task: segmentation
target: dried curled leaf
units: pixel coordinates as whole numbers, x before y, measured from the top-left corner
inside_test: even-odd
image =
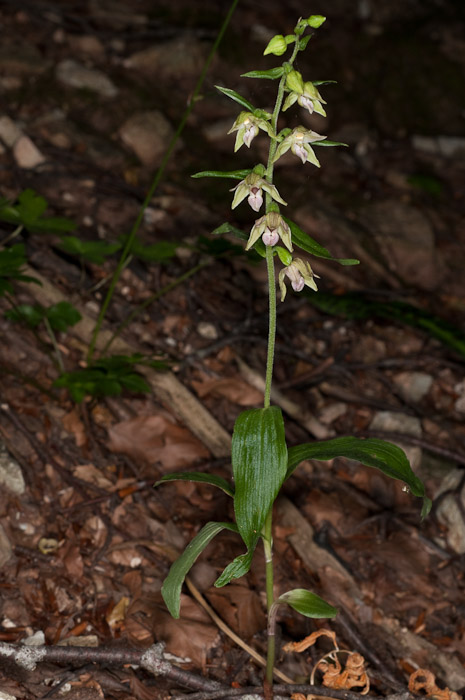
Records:
[[[463,700],[456,692],[452,691],[447,688],[441,689],[437,686],[435,676],[431,671],[420,668],[410,675],[408,688],[413,693],[418,693],[423,690],[427,697],[436,700]]]
[[[321,629],[313,633],[300,642],[289,643],[284,647],[284,651],[291,651],[302,652],[314,644],[318,638],[324,636],[330,638],[334,645],[334,650],[324,656],[315,664],[309,681],[314,684],[315,673],[319,671],[323,674],[322,683],[325,687],[343,690],[349,690],[360,687],[360,692],[363,696],[369,692],[370,684],[365,668],[365,658],[358,653],[343,649],[339,649],[335,633],[326,629]],[[348,654],[345,666],[341,664],[338,655]],[[292,700],[305,700],[302,696],[292,695]],[[456,698],[444,697],[439,700],[460,700]],[[313,696],[307,696],[307,700],[313,700]]]

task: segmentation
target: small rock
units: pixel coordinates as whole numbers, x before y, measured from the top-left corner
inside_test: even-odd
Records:
[[[8,562],[12,555],[12,547],[10,542],[2,525],[0,525],[0,570]]]
[[[318,417],[321,423],[328,425],[334,422],[338,418],[343,415],[347,412],[347,404],[340,402],[334,402],[323,407],[319,413]]]
[[[172,137],[173,133],[173,129],[161,112],[157,111],[149,111],[135,114],[126,121],[119,130],[120,137],[124,144],[134,152],[143,164],[150,167],[154,167],[159,165],[168,143]]]
[[[45,157],[39,150],[28,136],[22,135],[15,143],[13,147],[13,155],[19,167],[25,169],[33,169],[47,161]]]
[[[420,438],[422,434],[421,421],[416,417],[404,414],[387,411],[380,411],[375,414],[369,426],[370,430],[377,431],[402,433]],[[389,440],[403,449],[406,454],[411,466],[414,471],[419,468],[421,461],[421,448],[401,443],[395,440]]]
[[[105,54],[105,50],[103,44],[96,36],[90,35],[84,35],[80,36],[69,36],[68,40],[71,49],[78,54],[81,54],[93,57],[99,59],[103,58]]]
[[[135,70],[152,79],[157,78],[161,75],[165,78],[177,79],[197,76],[202,69],[206,58],[206,46],[193,37],[183,37],[137,52],[124,61],[124,67]]]
[[[15,123],[10,117],[5,115],[0,118],[0,138],[7,147],[11,148],[20,137],[23,133],[21,129]]]
[[[453,157],[460,156],[465,154],[465,138],[448,136],[430,137],[418,135],[414,135],[412,138],[412,144],[415,149],[429,154],[447,157]]]
[[[455,401],[454,406],[455,410],[461,413],[465,413],[465,379],[454,386],[454,390],[460,397]]]
[[[87,89],[109,98],[115,97],[119,91],[107,76],[99,70],[89,68],[71,59],[66,59],[58,64],[56,68],[56,79],[69,87]]]
[[[461,500],[462,508],[465,507],[465,487],[463,487],[460,495],[455,493],[449,493],[440,500],[436,510],[436,514],[439,521],[446,529],[446,539],[447,543],[452,550],[461,555],[465,553],[465,523],[458,499]],[[463,476],[463,470],[459,469],[453,469],[443,479],[435,496],[435,499],[446,491],[456,491],[460,483]]]
[[[17,700],[16,696],[12,696],[12,695],[0,690],[0,700]]]
[[[25,484],[21,469],[19,465],[10,455],[4,446],[0,444],[0,487],[4,487],[16,495],[22,495],[25,491]]]
[[[433,382],[433,378],[432,376],[422,372],[401,372],[394,377],[394,381],[403,397],[408,401],[417,402],[421,401],[428,392]]]
[[[200,336],[206,339],[212,340],[216,340],[218,337],[218,332],[216,328],[213,324],[208,322],[203,321],[198,323],[197,327],[197,331]]]
[[[365,207],[360,214],[361,221],[372,234],[389,268],[409,284],[428,290],[435,290],[440,283],[442,270],[436,249],[432,225],[419,209],[398,200],[377,201]]]
[[[45,60],[36,48],[30,43],[22,42],[21,45],[8,45],[5,35],[4,40],[0,49],[0,72],[4,74],[28,78],[32,75],[39,75],[45,71],[49,66],[49,61]]]

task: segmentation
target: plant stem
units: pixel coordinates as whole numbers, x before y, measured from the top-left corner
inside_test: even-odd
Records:
[[[265,692],[267,696],[272,697],[272,687],[275,658],[275,635],[276,607],[274,603],[273,581],[274,577],[272,557],[272,508],[270,508],[264,526],[263,537],[265,557],[267,609],[268,616],[267,637],[267,662],[265,680]],[[272,246],[266,246],[266,258],[268,277],[269,299],[269,327],[264,402],[264,409],[270,406],[276,332],[276,284],[274,264],[274,255]],[[283,103],[286,73],[284,73],[279,83],[277,95],[271,123],[273,131],[276,135],[279,114]],[[278,143],[274,138],[270,143],[266,173],[265,177],[268,183],[273,184],[274,158]],[[292,66],[299,49],[299,40],[297,36],[293,52],[289,62]],[[272,198],[267,192],[266,197],[266,214],[271,210]]]
[[[163,175],[168,162],[184,128],[188,118],[194,107],[208,70],[236,7],[239,0],[233,0],[226,16],[204,65],[200,76],[189,100],[188,105],[174,134],[169,144],[160,166],[156,173],[131,230],[114,273],[106,296],[102,304],[92,335],[87,354],[87,363],[91,364],[95,350],[99,333],[122,271],[143,219],[144,214]]]
[[[269,295],[269,327],[265,386],[264,407],[266,408],[270,406],[271,389],[275,346],[276,326],[276,288],[273,251],[272,246],[266,246],[266,257],[268,277]]]
[[[269,619],[274,601],[273,583],[274,581],[272,545],[272,508],[270,508],[265,523],[263,531],[263,538],[265,558],[266,582],[266,593],[268,617]],[[267,649],[266,682],[272,685],[275,656],[275,638],[274,629],[268,623],[267,638]]]

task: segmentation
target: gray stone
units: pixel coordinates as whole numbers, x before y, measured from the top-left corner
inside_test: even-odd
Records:
[[[380,411],[375,414],[369,426],[370,430],[377,431],[402,433],[410,436],[420,437],[422,434],[421,421],[416,417],[404,414],[387,411]],[[390,441],[396,444],[403,449],[406,454],[411,466],[414,471],[420,467],[422,450],[419,447],[408,445],[392,439]]]
[[[120,138],[124,144],[134,152],[143,164],[150,167],[154,167],[159,165],[169,142],[174,132],[171,126],[161,112],[157,111],[136,113],[123,124],[119,131]]]
[[[458,554],[465,554],[465,523],[458,500],[460,499],[463,507],[465,507],[465,486],[459,496],[457,493],[447,493],[439,502],[436,512],[437,517],[439,521],[446,529],[446,541],[449,547]],[[463,476],[463,470],[459,469],[452,469],[443,479],[435,495],[435,499],[447,491],[456,492],[461,480]]]
[[[111,98],[116,96],[118,92],[117,88],[107,76],[99,70],[95,69],[89,68],[71,59],[67,59],[60,62],[56,68],[56,77],[60,82],[69,87],[91,90],[105,97]]]
[[[406,283],[428,290],[435,290],[441,282],[442,272],[435,246],[433,229],[428,219],[416,208],[399,200],[388,200],[373,203],[363,208],[359,214],[359,218],[373,237],[389,269],[403,279]]]
[[[124,61],[124,67],[134,70],[152,79],[160,75],[165,78],[178,79],[198,76],[203,67],[207,52],[206,46],[193,37],[182,37],[149,48],[136,53]]]
[[[414,135],[412,138],[412,144],[415,149],[432,155],[448,157],[463,156],[465,153],[465,138],[448,136],[430,137],[418,135]]]
[[[394,380],[400,392],[405,399],[409,401],[418,402],[426,395],[431,387],[433,381],[433,377],[427,373],[419,372],[402,372],[395,375]]]
[[[4,446],[0,445],[0,486],[5,488],[17,495],[22,495],[25,491],[25,484],[21,469],[18,463],[10,455]]]

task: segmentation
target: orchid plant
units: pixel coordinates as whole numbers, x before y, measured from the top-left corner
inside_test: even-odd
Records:
[[[279,605],[287,605],[309,618],[332,618],[338,610],[311,591],[299,588],[275,595],[273,583],[273,558],[272,517],[273,505],[283,484],[303,460],[330,460],[337,457],[345,457],[381,471],[388,476],[403,482],[411,493],[423,499],[422,517],[426,516],[431,506],[422,483],[413,472],[403,451],[396,445],[377,439],[362,439],[351,436],[287,447],[282,413],[280,407],[271,405],[271,390],[275,349],[276,319],[276,292],[275,259],[282,265],[278,275],[281,301],[285,300],[287,279],[296,293],[307,287],[317,293],[316,276],[307,257],[293,257],[294,246],[313,256],[333,260],[342,265],[358,264],[355,259],[334,259],[326,248],[311,238],[293,221],[280,212],[287,205],[274,184],[274,164],[289,150],[304,164],[320,165],[313,147],[343,145],[302,126],[277,130],[278,116],[296,104],[310,113],[326,116],[325,103],[317,87],[334,81],[306,81],[293,66],[299,52],[305,49],[312,34],[307,32],[320,26],[326,19],[318,14],[305,19],[299,19],[292,34],[274,36],[264,51],[265,55],[281,56],[291,49],[291,56],[279,66],[266,70],[256,70],[246,73],[243,77],[277,81],[277,92],[273,113],[258,109],[234,90],[222,87],[217,89],[243,107],[229,133],[236,133],[235,152],[245,145],[248,149],[261,130],[269,137],[268,161],[251,169],[228,172],[204,171],[193,176],[229,178],[240,182],[233,188],[233,209],[246,200],[254,212],[259,212],[265,201],[265,213],[253,223],[249,235],[227,222],[212,233],[231,233],[246,242],[245,250],[253,249],[266,260],[269,292],[269,331],[263,408],[244,410],[236,420],[232,440],[232,457],[233,485],[220,476],[197,472],[185,472],[166,475],[158,483],[176,480],[185,480],[206,483],[221,489],[233,500],[235,522],[208,522],[198,533],[171,568],[162,588],[163,598],[171,614],[176,618],[180,616],[180,594],[185,577],[201,552],[217,534],[226,529],[239,535],[247,549],[227,566],[215,583],[218,588],[248,573],[257,544],[262,541],[265,555],[268,626],[268,650],[265,684],[271,687],[275,657],[275,624]]]

